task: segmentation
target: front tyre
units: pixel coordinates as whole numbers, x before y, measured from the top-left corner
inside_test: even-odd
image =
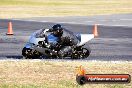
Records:
[[[24,47],[22,51],[22,55],[27,59],[35,59],[40,57],[42,55],[37,51],[35,50],[34,52],[32,49]]]
[[[81,58],[86,58],[90,55],[91,51],[90,50],[86,48],[82,48],[82,53],[80,55]]]

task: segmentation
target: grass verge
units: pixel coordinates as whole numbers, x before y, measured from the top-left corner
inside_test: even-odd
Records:
[[[118,62],[110,62],[102,61],[104,62],[98,61],[52,61],[34,60],[26,60],[14,61],[6,60],[4,61],[0,61],[0,87],[3,88],[130,88],[132,87],[132,83],[126,84],[87,84],[83,86],[79,86],[76,82],[75,78],[76,76],[76,71],[77,67],[81,65],[85,68],[87,73],[92,74],[98,74],[96,73],[103,74],[128,74],[132,75],[132,62],[126,62],[128,61],[122,62],[124,61]]]
[[[15,18],[32,17],[50,16],[85,16],[94,15],[111,14],[128,13],[132,13],[132,0],[1,0],[0,3],[0,17],[3,18]]]

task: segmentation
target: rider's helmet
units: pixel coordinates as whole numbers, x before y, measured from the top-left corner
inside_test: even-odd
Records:
[[[58,37],[62,36],[63,32],[63,29],[61,25],[60,24],[56,24],[52,27],[53,33],[54,35]]]

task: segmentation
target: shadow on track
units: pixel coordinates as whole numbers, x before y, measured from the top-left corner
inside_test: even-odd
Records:
[[[2,55],[1,57],[0,55],[0,59],[5,59],[3,60],[10,59],[22,59],[20,60],[25,59],[27,58],[25,58],[21,55]],[[32,59],[37,59],[44,60],[42,59],[49,60],[47,59],[54,60],[65,60],[63,59],[67,60],[81,60],[79,59],[64,58],[62,59],[63,58],[48,58],[44,56],[39,57],[41,58],[34,58]],[[31,59],[30,58],[30,60],[31,60]],[[83,60],[83,59],[82,58],[82,60]]]
[[[83,61],[81,60],[87,61],[91,61],[89,60],[93,61],[91,60],[100,61],[132,61],[131,56],[132,55],[116,55],[112,56],[89,56],[89,58],[82,59],[78,59],[64,58],[66,59],[58,58],[47,58],[43,56],[39,58],[35,58],[35,59],[46,60],[74,60],[74,61],[78,60]],[[21,55],[6,55],[4,56],[0,56],[1,61],[2,60],[5,59],[3,60],[10,59],[18,59],[23,60],[27,58],[25,58]]]
[[[12,59],[10,58],[15,59],[23,59],[23,56],[19,55],[9,55],[5,56],[1,56],[7,58],[8,59]]]

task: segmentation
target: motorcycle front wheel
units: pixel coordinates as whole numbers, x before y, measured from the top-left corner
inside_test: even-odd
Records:
[[[90,54],[90,50],[86,48],[82,48],[82,53],[80,54],[80,58],[87,58]]]

